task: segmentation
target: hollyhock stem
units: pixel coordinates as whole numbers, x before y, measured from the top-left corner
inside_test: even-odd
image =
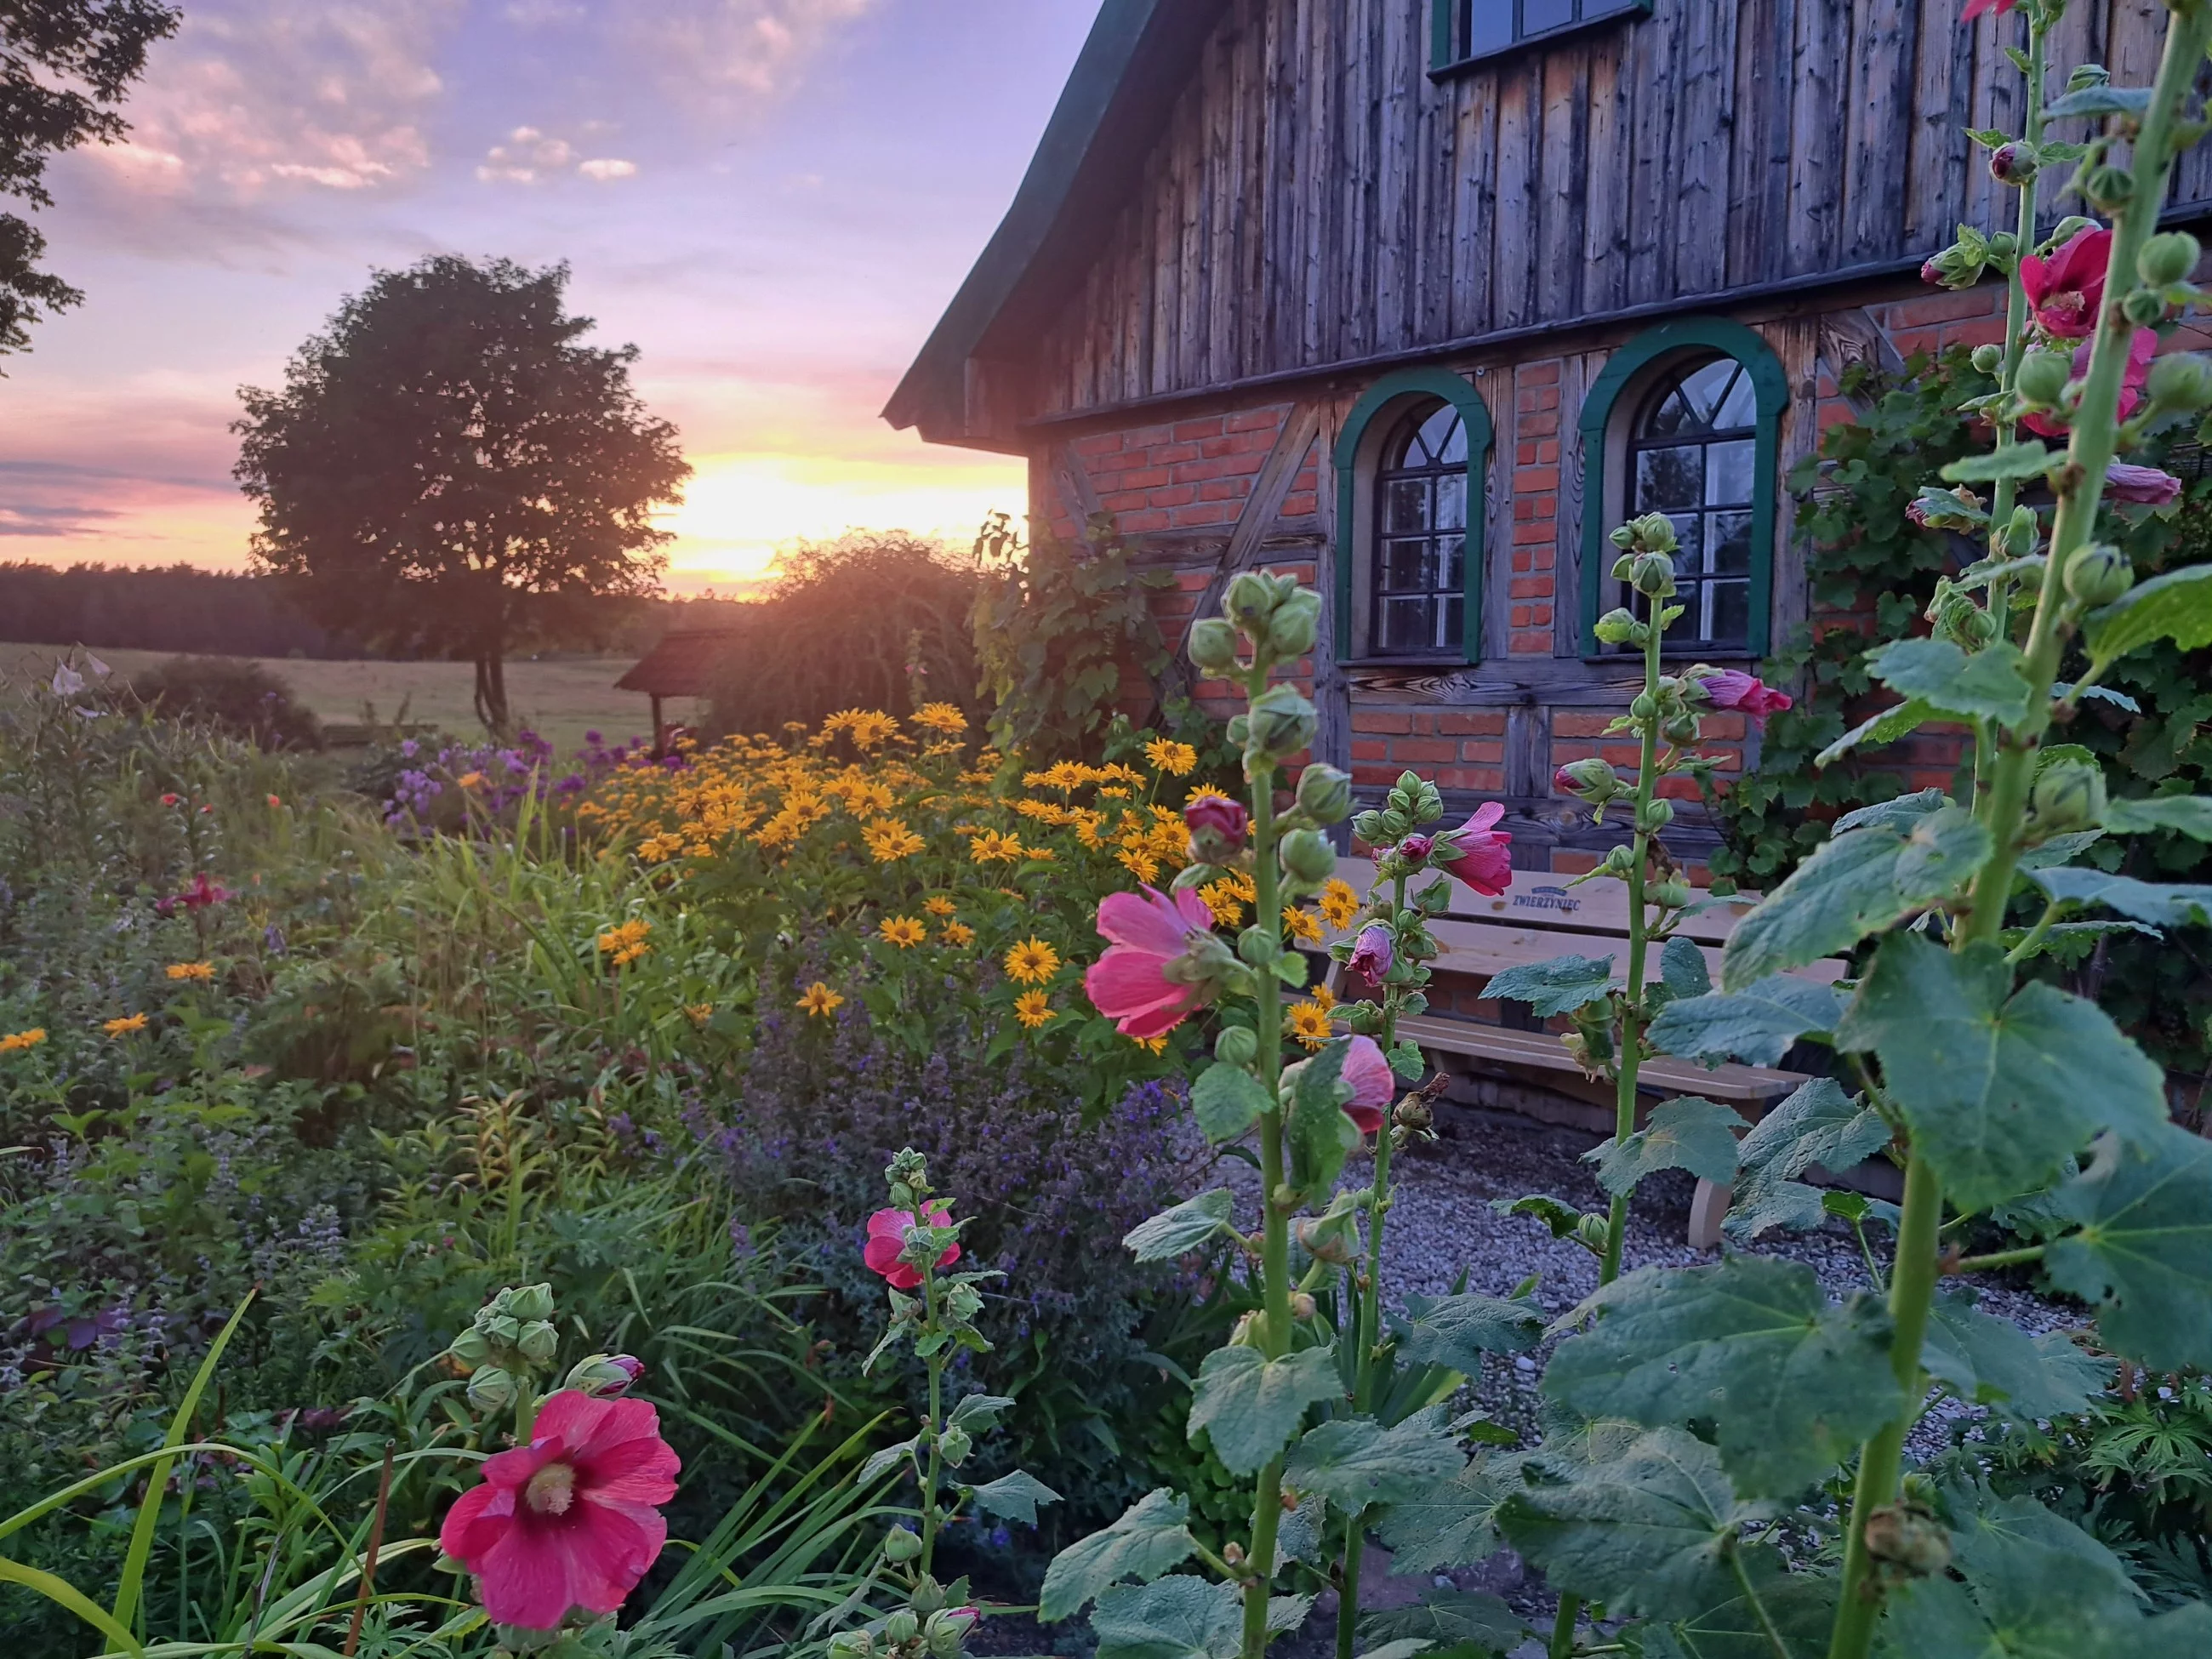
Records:
[[[943,1360],[941,1352],[932,1353],[926,1360],[928,1373],[930,1449],[922,1480],[922,1549],[915,1566],[920,1575],[930,1574],[940,1523],[937,1497],[942,1474],[942,1438],[945,1426],[943,1406]],[[938,1322],[938,1291],[933,1263],[921,1267],[926,1317],[925,1334],[934,1334]]]
[[[1975,878],[1971,914],[1954,938],[1954,949],[1996,939],[2002,927],[2021,850],[2021,831],[2039,741],[2050,721],[2051,695],[2073,613],[2063,595],[2065,564],[2091,539],[2106,472],[2118,447],[2118,404],[2135,331],[2121,307],[2168,192],[2175,150],[2173,125],[2212,35],[2212,9],[2200,4],[2171,13],[2160,67],[2133,148],[2134,189],[2118,219],[2086,385],[2075,417],[2040,589],[2025,651],[2024,674],[2030,688],[2026,719],[2003,733],[1980,816],[1992,836],[1993,852]],[[1896,1500],[1905,1437],[1925,1396],[1920,1358],[1938,1270],[1937,1250],[1943,1203],[1941,1181],[1916,1151],[1908,1164],[1890,1302],[1893,1368],[1907,1402],[1903,1413],[1864,1446],[1854,1496],[1840,1598],[1829,1659],[1866,1659],[1881,1607],[1864,1537],[1869,1516]]]

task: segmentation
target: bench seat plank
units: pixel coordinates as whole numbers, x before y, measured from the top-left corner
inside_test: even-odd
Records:
[[[1425,1049],[1547,1071],[1579,1074],[1579,1068],[1557,1035],[1516,1030],[1443,1016],[1401,1016],[1397,1024],[1399,1036]],[[1654,1091],[1697,1095],[1718,1101],[1763,1103],[1787,1093],[1806,1080],[1801,1073],[1728,1062],[1711,1071],[1690,1061],[1659,1055],[1644,1059],[1639,1068],[1639,1082]]]

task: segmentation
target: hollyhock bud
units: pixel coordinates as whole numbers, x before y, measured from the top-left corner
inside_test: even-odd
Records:
[[[1217,1036],[1214,1048],[1215,1058],[1222,1063],[1238,1067],[1249,1066],[1257,1057],[1259,1048],[1257,1035],[1247,1027],[1231,1025],[1224,1027]]]
[[[1279,682],[1253,701],[1248,713],[1248,733],[1244,745],[1249,773],[1255,761],[1279,762],[1310,746],[1317,729],[1317,716],[1313,704],[1290,684]]]
[[[2129,592],[2135,584],[2135,572],[2128,556],[2115,546],[2100,544],[2080,550],[2065,566],[2065,586],[2068,594],[2084,605],[2093,607],[2112,604]]]
[[[2159,356],[2151,364],[2145,376],[2145,391],[2161,409],[2192,412],[2212,403],[2212,366],[2197,354],[2179,353]]]
[[[1668,555],[1658,552],[1647,552],[1638,556],[1634,562],[1629,580],[1637,591],[1649,598],[1662,599],[1671,597],[1677,592],[1674,559]]]
[[[2056,404],[2072,374],[2071,354],[2038,349],[2026,353],[2014,378],[2014,390],[2023,400],[2044,408]]]
[[[966,1461],[972,1449],[972,1438],[966,1430],[953,1425],[945,1429],[938,1438],[945,1462],[956,1468]]]
[[[469,1377],[466,1396],[471,1405],[477,1411],[489,1414],[503,1412],[513,1407],[519,1393],[519,1386],[512,1375],[502,1367],[483,1366],[475,1370]]]
[[[894,1644],[903,1644],[914,1640],[920,1635],[921,1618],[910,1608],[898,1608],[886,1617],[884,1626],[884,1634],[886,1639]]]
[[[1296,796],[1297,805],[1319,823],[1333,823],[1346,817],[1352,804],[1352,782],[1347,774],[1328,764],[1318,762],[1309,764],[1301,774]]]
[[[1598,757],[1589,757],[1559,768],[1554,773],[1554,787],[1559,793],[1573,795],[1590,805],[1601,805],[1623,793],[1626,787],[1610,764]]]
[[[2168,232],[2148,237],[2138,256],[2137,269],[2144,283],[2162,289],[2188,281],[2203,253],[2197,239],[2185,232]]]
[[[1991,175],[1999,182],[2012,186],[2024,185],[2036,176],[2039,164],[2031,148],[2019,142],[2000,145],[1991,153],[1989,164]]]
[[[895,1564],[902,1564],[916,1559],[921,1553],[922,1542],[916,1534],[904,1526],[894,1526],[886,1533],[882,1550],[886,1559]]]
[[[2178,499],[2183,489],[2181,479],[2158,468],[2115,462],[2109,465],[2106,479],[2105,498],[2112,501],[2164,507]]]
[[[2063,760],[2045,767],[2033,783],[2031,801],[2036,829],[2047,836],[2093,826],[2101,819],[2107,802],[2101,769],[2094,764],[2075,760]]]
[[[1971,355],[1970,361],[1978,372],[1986,375],[1995,375],[2004,362],[2004,352],[2002,347],[1993,343],[1985,343],[1976,348]]]
[[[516,1347],[522,1360],[532,1368],[547,1366],[552,1362],[557,1352],[559,1339],[557,1328],[548,1321],[532,1321],[523,1327]]]
[[[1284,870],[1301,883],[1316,884],[1327,880],[1335,868],[1335,852],[1327,837],[1316,830],[1297,830],[1285,836],[1279,845],[1279,854]]]
[[[2167,311],[2167,303],[2161,293],[2148,289],[2136,289],[2128,293],[2122,301],[2122,313],[2130,322],[2140,327],[2149,327],[2162,320]]]
[[[1674,814],[1672,804],[1663,798],[1655,797],[1642,805],[1635,814],[1637,829],[1644,833],[1656,833],[1672,823]]]
[[[1224,599],[1224,614],[1249,637],[1262,639],[1279,601],[1275,584],[1263,573],[1247,571],[1237,574],[1228,585]]]
[[[1428,859],[1434,849],[1435,837],[1425,834],[1415,833],[1406,836],[1396,843],[1395,853],[1402,860],[1417,865]]]
[[[513,1289],[505,1292],[506,1303],[501,1312],[520,1322],[536,1322],[550,1320],[554,1316],[556,1305],[552,1290],[549,1282]]]
[[[1270,619],[1266,637],[1269,649],[1279,658],[1296,658],[1311,651],[1316,642],[1321,604],[1320,594],[1310,589],[1300,588],[1279,604]]]
[[[1205,618],[1194,623],[1188,635],[1188,653],[1194,666],[1209,674],[1224,673],[1235,668],[1237,659],[1237,636],[1233,624],[1223,618]]]
[[[1594,635],[1601,644],[1617,645],[1635,642],[1635,636],[1642,625],[1632,612],[1624,608],[1615,608],[1599,618],[1594,626]]]
[[[954,1659],[979,1616],[978,1610],[971,1607],[943,1609],[931,1614],[924,1628],[923,1635],[933,1659]]]
[[[1346,963],[1348,969],[1375,985],[1380,985],[1395,964],[1395,946],[1390,929],[1381,923],[1370,923],[1359,933]]]
[[[1291,1309],[1292,1318],[1299,1322],[1310,1321],[1316,1316],[1318,1304],[1312,1293],[1295,1290],[1291,1296]]]
[[[1194,861],[1210,864],[1226,864],[1243,850],[1249,830],[1249,814],[1242,804],[1220,795],[1209,793],[1195,798],[1184,806],[1183,817],[1191,836],[1191,846]]]
[[[629,1355],[592,1354],[578,1362],[568,1373],[562,1387],[599,1398],[617,1398],[627,1393],[644,1375],[646,1369],[642,1362]]]
[[[484,1334],[472,1327],[459,1333],[447,1351],[448,1357],[465,1376],[486,1363],[490,1358],[490,1345]]]

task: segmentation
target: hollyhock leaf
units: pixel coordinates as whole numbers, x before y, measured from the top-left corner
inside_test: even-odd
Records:
[[[1777,975],[1750,986],[1740,993],[1689,996],[1667,1004],[1646,1033],[1653,1046],[1666,1054],[1709,1062],[1734,1058],[1757,1066],[1775,1066],[1800,1036],[1831,1032],[1842,1016],[1842,1001],[1831,987],[1786,975]]]
[[[1296,1436],[1308,1407],[1343,1393],[1333,1350],[1326,1347],[1308,1348],[1273,1361],[1251,1346],[1224,1346],[1207,1355],[1200,1370],[1189,1416],[1189,1433],[1206,1430],[1221,1462],[1233,1474],[1252,1475]]]
[[[1392,1553],[1390,1572],[1395,1577],[1476,1565],[1496,1553],[1504,1543],[1496,1528],[1497,1510],[1523,1486],[1519,1457],[1510,1455],[1498,1457],[1480,1455],[1453,1479],[1386,1508],[1377,1522],[1378,1536]]]
[[[1953,1531],[1952,1544],[1959,1579],[1942,1575],[1908,1580],[1894,1591],[1878,1632],[1876,1652],[1885,1659],[1936,1659],[1954,1654],[2019,1659],[2137,1659],[2149,1650],[2139,1640],[2148,1624],[2141,1613],[2139,1595],[2120,1561],[2095,1539],[2030,1498],[1988,1501]]]
[[[1031,1526],[1036,1524],[1036,1505],[1060,1501],[1060,1494],[1024,1471],[1018,1469],[984,1485],[968,1489],[970,1498],[977,1507],[1000,1517]]]
[[[2025,479],[2042,477],[2057,459],[2042,442],[2030,441],[2004,445],[1991,452],[1963,458],[1945,465],[1939,475],[1946,482],[1954,483],[1992,482],[2002,479]]]
[[[1505,969],[1489,979],[1485,996],[1524,1002],[1540,1018],[1550,1018],[1577,1009],[1604,996],[1611,984],[1613,957],[1594,958],[1569,955]]]
[[[2022,872],[2058,866],[2069,863],[2081,853],[2104,838],[2105,832],[2101,829],[2066,833],[2053,836],[2039,846],[2024,850],[2017,859],[2016,867]]]
[[[1388,1059],[1392,1070],[1399,1076],[1409,1081],[1419,1081],[1427,1071],[1426,1060],[1418,1045],[1409,1042],[1399,1042],[1389,1051]]]
[[[1832,1625],[1840,1585],[1838,1578],[1821,1572],[1789,1572],[1771,1551],[1747,1552],[1745,1565],[1759,1599],[1756,1605],[1744,1595],[1670,1627],[1668,1632],[1686,1659],[1772,1659],[1774,1650],[1766,1627],[1770,1622],[1794,1653],[1811,1656],[1823,1652]],[[1659,1659],[1659,1650],[1646,1644],[1643,1659]]]
[[[1892,829],[1860,829],[1835,836],[1823,844],[1738,926],[1723,947],[1723,989],[1737,994],[1773,976],[1852,947],[1903,918],[1913,907],[1897,890],[1896,866],[1905,838]]]
[[[2106,665],[2145,646],[2163,639],[2171,639],[2184,651],[2212,644],[2212,563],[2172,571],[2139,584],[2114,603],[2090,613],[2084,623],[2084,644],[2093,664],[2093,678]]]
[[[1100,1595],[1090,1623],[1097,1639],[1097,1659],[1226,1659],[1237,1650],[1241,1635],[1242,1599],[1236,1585],[1213,1583],[1191,1575],[1177,1574],[1142,1585],[1109,1589]]]
[[[1273,1104],[1263,1085],[1243,1067],[1218,1062],[1200,1074],[1192,1087],[1191,1099],[1194,1118],[1208,1140],[1218,1144],[1239,1138]]]
[[[1333,1042],[1300,1066],[1287,1124],[1291,1186],[1316,1204],[1325,1198],[1351,1152],[1360,1145],[1362,1134],[1339,1103],[1342,1070],[1352,1041],[1348,1038]]]
[[[1889,1367],[1887,1312],[1869,1296],[1832,1304],[1810,1266],[1747,1255],[1692,1269],[1644,1268],[1598,1291],[1567,1318],[1604,1313],[1589,1331],[1561,1345],[1545,1375],[1544,1393],[1577,1412],[1662,1426],[1710,1419],[1717,1426],[1718,1455],[1738,1489],[1756,1497],[1792,1498],[1832,1471],[1865,1438],[1893,1418],[1905,1401]]]
[[[2046,119],[2120,115],[2139,119],[2148,111],[2153,95],[2153,88],[2118,87],[2106,83],[2066,93],[2052,101],[2044,112]]]
[[[1964,807],[1953,805],[1929,815],[1913,825],[1898,857],[1893,877],[1897,892],[1910,908],[1917,908],[1964,887],[1987,860],[1994,844],[1990,831]]]
[[[1506,1538],[1543,1572],[1553,1589],[1604,1602],[1609,1613],[1678,1620],[1694,1617],[1730,1601],[1740,1592],[1727,1559],[1743,1526],[1772,1515],[1771,1504],[1746,1502],[1735,1497],[1714,1448],[1677,1429],[1644,1432],[1606,1461],[1575,1467],[1560,1484],[1529,1486],[1499,1506],[1498,1519]]]
[[[2116,799],[2108,803],[2103,819],[2103,828],[2117,835],[2166,831],[2181,834],[2201,842],[2212,842],[2212,797],[2165,796],[2161,797]]]
[[[1661,955],[1661,976],[1664,984],[1675,998],[1692,998],[1710,993],[1711,987],[1710,971],[1702,951],[1692,940],[1677,935],[1667,940]]]
[[[2044,1265],[2054,1285],[2097,1306],[2099,1329],[2107,1346],[2160,1370],[2212,1365],[2212,1142],[2163,1122],[2132,1146],[2112,1140],[2100,1145],[2088,1166],[2058,1190],[2057,1198],[2081,1230],[2048,1246]]]
[[[1368,1417],[1327,1421],[1307,1431],[1286,1458],[1284,1481],[1295,1491],[1319,1492],[1346,1513],[1356,1514],[1371,1505],[1399,1502],[1457,1475],[1467,1464],[1467,1455],[1443,1427],[1443,1407],[1423,1410],[1390,1428]]]
[[[2017,1419],[2037,1420],[2082,1412],[2109,1381],[2110,1365],[2089,1357],[2059,1332],[2033,1337],[2012,1322],[1980,1312],[1971,1292],[1954,1292],[1936,1297],[1923,1352],[1923,1364],[1933,1376],[1950,1386],[1964,1401],[1991,1407]]]
[[[1644,1127],[1623,1139],[1608,1139],[1583,1157],[1596,1164],[1599,1185],[1611,1196],[1625,1196],[1650,1174],[1676,1168],[1723,1186],[1732,1182],[1738,1168],[1737,1133],[1752,1126],[1732,1108],[1696,1097],[1680,1097],[1662,1103],[1651,1109]]]
[[[1880,1152],[1892,1139],[1892,1131],[1880,1115],[1830,1079],[1813,1079],[1796,1090],[1748,1132],[1737,1149],[1741,1164],[1747,1170],[1769,1171],[1792,1180],[1816,1164],[1835,1173],[1845,1172]]]
[[[1962,1212],[1972,1212],[2043,1186],[2100,1129],[2140,1135],[2165,1122],[2164,1073],[2092,1003],[2039,981],[2008,997],[2013,973],[1994,944],[1978,944],[1956,955],[1909,933],[1886,940],[1835,1036],[1840,1049],[1879,1054],[1888,1094],[1913,1131],[1914,1146],[1942,1178],[1948,1198]],[[2040,880],[2065,872],[2038,872]]]
[[[1398,1342],[1401,1358],[1416,1364],[1437,1365],[1470,1376],[1480,1374],[1482,1353],[1516,1353],[1532,1348],[1541,1340],[1545,1322],[1541,1309],[1532,1300],[1500,1298],[1470,1292],[1437,1297],[1410,1294],[1405,1297],[1405,1316],[1390,1317],[1390,1328]]]
[[[1868,654],[1868,671],[1904,697],[1925,702],[1930,709],[1965,717],[1990,719],[2011,725],[2027,717],[2032,690],[2021,671],[2019,649],[2003,641],[1996,642],[1971,656],[1950,641],[1925,636],[1893,641]]]
[[[892,1445],[882,1448],[872,1454],[863,1464],[857,1478],[857,1484],[866,1486],[917,1451],[921,1443],[918,1436]]]
[[[1038,1617],[1048,1623],[1067,1618],[1123,1577],[1152,1581],[1182,1563],[1197,1547],[1188,1528],[1188,1500],[1162,1487],[1147,1493],[1108,1527],[1062,1549],[1050,1562],[1041,1589]]]
[[[2028,878],[2055,900],[2104,906],[2133,920],[2163,927],[2178,927],[2212,921],[2212,884],[2153,884],[2090,868],[2074,867],[2028,872]]]
[[[1743,1176],[1736,1188],[1731,1206],[1723,1223],[1723,1232],[1734,1243],[1747,1243],[1776,1228],[1791,1231],[1808,1231],[1823,1225],[1827,1215],[1820,1189],[1800,1182],[1776,1177],[1765,1171]]]
[[[1172,1259],[1203,1247],[1221,1234],[1232,1231],[1229,1223],[1234,1202],[1230,1188],[1221,1188],[1195,1195],[1132,1228],[1122,1242],[1139,1263]]]
[[[961,1427],[972,1434],[994,1426],[998,1417],[1017,1403],[1013,1398],[979,1394],[963,1396],[954,1407],[948,1419],[948,1426]]]
[[[1322,1562],[1327,1503],[1322,1496],[1316,1494],[1303,1498],[1296,1509],[1285,1514],[1277,1534],[1277,1550],[1282,1560],[1298,1560],[1319,1569]]]
[[[1513,1200],[1491,1200],[1492,1208],[1508,1216],[1530,1216],[1545,1224],[1554,1239],[1571,1237],[1583,1218],[1582,1212],[1563,1201],[1547,1195],[1529,1195]]]
[[[1411,1659],[1429,1650],[1432,1644],[1431,1639],[1420,1638],[1405,1638],[1384,1643],[1358,1656],[1355,1659]],[[1478,1650],[1474,1650],[1470,1644],[1465,1659],[1473,1659]]]
[[[1361,1643],[1384,1643],[1364,1654],[1363,1659],[1382,1659],[1393,1652],[1456,1650],[1463,1659],[1492,1659],[1518,1646],[1531,1633],[1528,1625],[1499,1597],[1484,1591],[1436,1590],[1413,1606],[1377,1611],[1360,1617],[1357,1629]],[[1410,1641],[1419,1645],[1410,1650],[1403,1646]]]
[[[1890,828],[1903,832],[1923,818],[1954,803],[1947,793],[1941,789],[1930,788],[1908,793],[1855,810],[1838,817],[1831,827],[1833,835],[1869,827]]]

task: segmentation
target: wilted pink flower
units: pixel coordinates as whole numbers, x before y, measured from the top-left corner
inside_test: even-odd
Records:
[[[1503,816],[1504,809],[1498,802],[1489,802],[1478,808],[1462,826],[1439,837],[1434,861],[1449,866],[1451,873],[1478,893],[1493,896],[1503,894],[1510,884],[1512,872],[1510,855],[1507,848],[1511,835],[1492,829]]]
[[[1932,258],[1923,262],[1920,273],[1921,280],[1926,284],[1938,286],[1942,284],[1944,273],[1936,258]]]
[[[1396,852],[1407,861],[1417,862],[1428,858],[1434,849],[1434,837],[1425,834],[1415,833],[1405,836],[1397,845]]]
[[[1706,676],[1700,684],[1715,708],[1737,710],[1745,714],[1755,726],[1762,727],[1770,714],[1790,708],[1794,702],[1790,696],[1764,684],[1757,677],[1735,670],[1722,670]]]
[[[1112,945],[1085,973],[1085,990],[1095,1007],[1124,1034],[1145,1041],[1171,1030],[1206,1000],[1203,988],[1171,980],[1166,970],[1186,954],[1193,936],[1210,934],[1212,914],[1196,893],[1183,889],[1171,897],[1147,886],[1141,895],[1121,891],[1106,896],[1099,906],[1097,927]]]
[[[1389,929],[1381,922],[1369,924],[1358,934],[1346,964],[1350,971],[1363,977],[1373,985],[1380,985],[1394,964],[1395,957],[1393,939]]]
[[[1249,822],[1248,811],[1242,804],[1221,795],[1207,793],[1191,800],[1182,811],[1186,824],[1194,836],[1210,830],[1231,845],[1241,847],[1246,838]]]
[[[2123,502],[2160,506],[2169,505],[2179,496],[2183,487],[2181,479],[2157,468],[2114,462],[2107,467],[2105,494],[2108,500]]]
[[[2140,402],[2152,362],[2157,354],[2157,337],[2154,330],[2136,330],[2130,337],[2129,356],[2116,409],[2118,419],[2127,420]],[[2062,438],[2067,435],[2068,426],[2048,413],[2031,410],[2021,416],[2021,425],[2044,437]],[[2071,367],[2074,378],[2080,380],[2087,374],[2093,347],[2091,342],[2085,340],[2076,349]]]
[[[1384,1109],[1390,1103],[1396,1091],[1395,1081],[1387,1059],[1378,1045],[1367,1036],[1352,1036],[1340,1075],[1354,1088],[1352,1098],[1343,1109],[1364,1135],[1376,1133],[1382,1126]]]
[[[1970,0],[1961,15],[1961,22],[1970,22],[1984,15],[2002,15],[2016,8],[2021,0]]]
[[[483,1484],[463,1494],[448,1513],[440,1534],[440,1547],[477,1577],[486,1612],[494,1622],[539,1631],[556,1629],[573,1607],[599,1613],[615,1612],[657,1559],[666,1540],[666,1523],[657,1507],[673,1498],[680,1461],[659,1435],[656,1408],[642,1400],[594,1398],[565,1389],[549,1397],[538,1413],[531,1443],[495,1455],[483,1463]]]
[[[2105,294],[2112,237],[2109,228],[2084,229],[2070,239],[2047,260],[2031,254],[2021,260],[2021,284],[2037,320],[2045,332],[2056,337],[2080,339],[2094,332]]]
[[[949,1204],[940,1200],[925,1206],[924,1219],[918,1220],[914,1212],[890,1208],[872,1213],[867,1223],[867,1239],[863,1251],[865,1264],[897,1290],[913,1290],[922,1283],[920,1269],[899,1259],[905,1247],[905,1233],[916,1225],[943,1226],[949,1224]],[[950,1267],[960,1258],[962,1249],[957,1242],[948,1246],[934,1264],[940,1268]]]

